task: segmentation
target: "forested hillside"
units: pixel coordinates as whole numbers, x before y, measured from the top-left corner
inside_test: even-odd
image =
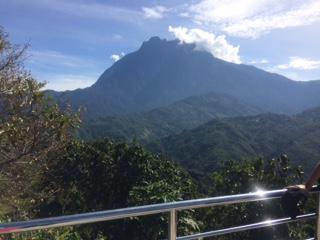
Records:
[[[231,96],[213,93],[205,95],[190,97],[177,102],[165,107],[158,108],[146,112],[102,118],[97,120],[85,121],[79,132],[79,137],[86,139],[97,139],[106,137],[124,141],[131,141],[134,139],[144,143],[159,139],[166,136],[178,133],[186,129],[190,129],[216,118],[221,118],[239,116],[253,115],[262,112],[259,108],[253,106],[243,101],[237,99]]]
[[[285,152],[294,163],[303,165],[306,171],[310,172],[311,168],[320,160],[320,108],[315,108],[294,116],[281,115],[269,113],[253,116],[219,119],[213,120],[192,130],[187,130],[177,135],[170,136],[165,138],[159,143],[150,144],[150,148],[163,153],[165,156],[178,162],[189,169],[196,169],[209,172],[217,168],[223,161],[230,160],[238,160],[260,156],[271,158]]]
[[[163,40],[155,37],[144,43],[140,49],[124,57],[107,70],[94,85],[89,88],[63,92],[43,91],[45,84],[37,81],[24,67],[23,62],[27,47],[11,44],[6,33],[0,29],[0,239],[17,240],[31,239],[68,240],[161,240],[167,238],[168,218],[167,213],[89,224],[3,235],[4,231],[21,231],[15,227],[8,229],[6,223],[73,214],[192,199],[251,192],[261,189],[277,189],[303,182],[303,168],[308,172],[320,158],[320,107],[305,109],[320,105],[320,83],[316,81],[308,83],[293,82],[282,76],[266,72],[251,66],[230,63],[214,58],[211,54],[195,49],[195,45]],[[271,218],[285,218],[279,200],[266,203],[254,202],[188,210],[179,209],[177,229],[179,236],[256,222]],[[260,229],[223,236],[223,240],[253,240],[304,239],[314,236],[315,224],[303,222],[274,228]],[[310,200],[304,211],[315,212],[315,203]],[[79,107],[85,107],[84,111],[74,112]],[[301,110],[305,112],[292,115]]]

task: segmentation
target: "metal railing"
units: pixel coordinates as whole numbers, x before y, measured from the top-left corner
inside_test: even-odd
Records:
[[[286,218],[276,219],[259,222],[251,224],[227,228],[185,236],[177,236],[177,211],[199,208],[250,202],[257,201],[262,201],[280,198],[288,190],[284,189],[279,190],[265,191],[259,191],[251,193],[225,196],[207,198],[174,202],[133,207],[121,209],[110,210],[79,214],[34,220],[0,224],[0,234],[14,233],[51,228],[83,224],[122,219],[132,217],[136,217],[161,213],[169,213],[168,240],[189,240],[209,237],[244,231],[261,228],[269,227],[309,219],[317,218],[317,235],[316,239],[320,239],[320,225],[319,214],[320,204],[319,202],[318,213],[311,213],[298,216],[294,219],[288,217]],[[307,240],[315,239],[313,237]]]

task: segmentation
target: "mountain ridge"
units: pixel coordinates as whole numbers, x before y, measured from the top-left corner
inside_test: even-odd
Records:
[[[179,134],[166,137],[161,142],[150,144],[149,148],[156,152],[162,153],[169,158],[178,162],[189,169],[197,169],[205,172],[215,170],[224,160],[237,160],[255,158],[261,156],[270,159],[284,153],[296,164],[303,164],[306,172],[310,172],[312,168],[319,161],[320,155],[320,107],[307,110],[299,114],[293,116],[271,113],[266,113],[253,116],[243,116],[221,119],[215,119],[193,129],[184,131]]]
[[[291,114],[299,112],[305,109],[320,105],[320,81],[308,82],[296,82],[278,74],[267,72],[250,65],[230,63],[214,57],[208,52],[195,50],[193,44],[181,44],[178,40],[169,41],[154,37],[143,43],[138,50],[128,54],[108,68],[91,87],[60,93],[52,93],[60,103],[71,102],[75,107],[84,106],[87,110],[85,117],[91,119],[108,116],[146,111],[159,107],[164,106],[191,96],[202,95],[213,92],[229,95],[259,107],[266,111]]]
[[[83,127],[80,130],[80,137],[88,139],[94,139],[107,137],[119,140],[130,141],[134,139],[144,143],[170,135],[179,133],[183,130],[193,128],[215,118],[219,118],[258,114],[263,111],[258,108],[228,95],[210,93],[205,95],[189,97],[166,106],[154,109],[146,112],[136,113],[132,113],[127,115],[113,116],[95,120],[89,122],[85,122]]]

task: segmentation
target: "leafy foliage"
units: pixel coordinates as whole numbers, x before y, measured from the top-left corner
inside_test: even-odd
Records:
[[[0,162],[0,185],[1,195],[0,213],[4,211],[22,211],[19,207],[24,194],[29,194],[29,186],[24,183],[36,181],[37,177],[46,171],[48,163],[47,158],[48,153],[52,151],[58,151],[63,148],[64,144],[69,141],[72,131],[79,123],[78,117],[69,111],[60,109],[57,104],[52,104],[42,91],[43,84],[36,81],[23,67],[24,53],[27,46],[21,47],[11,44],[6,33],[0,27],[0,153],[1,157]]]
[[[181,169],[170,162],[149,153],[138,145],[116,144],[107,140],[87,144],[82,142],[75,142],[69,146],[65,154],[57,156],[57,160],[44,177],[37,190],[44,192],[40,195],[45,199],[36,199],[33,212],[35,217],[41,217],[111,209],[147,204],[158,203],[194,198],[196,193],[195,187],[190,177]],[[113,223],[103,223],[77,228],[83,239],[92,239],[101,234],[109,239],[160,239],[165,237],[167,226],[167,215],[163,215],[120,221]],[[187,212],[182,215],[179,231],[183,233],[197,230],[197,224],[192,221],[192,212]]]
[[[302,182],[302,172],[301,168],[291,167],[286,155],[283,155],[276,159],[268,160],[264,160],[260,158],[254,160],[232,161],[226,161],[221,168],[212,174],[212,184],[210,188],[210,196],[216,196],[234,194],[238,194],[260,190],[269,189],[280,189],[286,186]],[[282,212],[279,200],[272,200],[270,201],[254,202],[242,204],[236,204],[208,209],[203,212],[205,228],[203,230],[219,229],[229,227],[253,223],[270,219],[285,217]],[[277,226],[273,228],[270,228],[248,231],[242,233],[226,235],[217,239],[303,239],[314,235],[314,226],[301,222],[294,224]],[[311,210],[316,210],[311,205]]]
[[[107,135],[124,139],[131,139],[135,137],[143,141],[152,140],[193,127],[210,119],[239,115],[246,115],[262,109],[290,113],[319,104],[319,82],[298,84],[278,75],[268,73],[249,66],[232,64],[221,61],[204,52],[195,51],[193,45],[181,45],[174,41],[163,41],[156,37],[144,43],[140,50],[125,57],[109,68],[91,88],[64,93],[42,92],[43,84],[36,81],[23,67],[23,58],[26,46],[21,47],[10,44],[6,33],[0,28],[0,167],[1,195],[0,216],[2,222],[119,208],[195,198],[200,195],[194,180],[201,186],[201,193],[208,193],[212,196],[242,193],[255,190],[255,186],[267,189],[279,188],[302,181],[302,170],[290,167],[286,156],[268,161],[262,159],[241,160],[263,154],[267,158],[287,151],[295,162],[305,162],[306,168],[319,157],[318,147],[320,112],[317,108],[292,117],[273,114],[214,120],[193,130],[185,131],[178,135],[164,138],[160,146],[168,156],[188,167],[194,179],[184,170],[172,162],[149,152],[136,143],[130,145],[106,140],[92,142],[72,141],[72,134],[79,121],[68,107],[63,110],[46,96],[50,94],[61,102],[69,98],[77,105],[85,105],[92,117],[146,110],[169,104],[180,99],[184,100],[166,107],[139,114],[106,118],[87,125],[81,133],[93,138]],[[162,239],[166,237],[167,213],[112,222],[19,234],[6,235],[0,239],[54,239],[69,240],[92,239],[98,240],[131,239]],[[258,202],[203,210],[179,212],[178,233],[182,235],[264,220],[262,216],[281,217],[281,210],[278,203]],[[218,239],[279,239],[284,238],[299,239],[309,237],[315,231],[311,225],[298,223],[294,226],[252,231],[223,237]],[[214,91],[235,96],[241,100],[225,95],[202,95]],[[259,110],[242,102],[259,106]],[[213,170],[212,179],[206,178]],[[151,148],[159,147],[156,142]]]

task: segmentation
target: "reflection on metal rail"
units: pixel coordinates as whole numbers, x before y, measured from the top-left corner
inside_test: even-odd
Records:
[[[0,224],[0,234],[23,232],[28,231],[59,227],[98,222],[142,216],[163,213],[169,213],[169,221],[168,236],[169,240],[188,240],[215,236],[254,229],[268,227],[313,218],[320,214],[313,213],[302,215],[296,218],[297,219],[286,218],[270,220],[256,223],[218,230],[186,236],[177,237],[177,211],[199,208],[233,204],[238,203],[242,203],[256,201],[262,201],[279,198],[286,192],[286,188],[281,190],[265,191],[260,191],[252,193],[224,196],[174,202],[133,207],[121,209],[94,212],[65,216],[18,222],[4,224]],[[317,231],[320,227],[320,222],[318,218],[317,223]],[[316,235],[320,234],[318,230]]]
[[[230,233],[234,233],[243,231],[250,230],[278,225],[297,221],[302,220],[306,220],[311,219],[316,217],[316,213],[310,213],[312,214],[308,214],[297,216],[297,218],[295,219],[289,218],[285,218],[272,220],[268,220],[256,223],[245,225],[229,228],[212,231],[208,232],[191,235],[177,238],[179,240],[186,240],[197,239],[201,238],[210,237],[228,234]]]

